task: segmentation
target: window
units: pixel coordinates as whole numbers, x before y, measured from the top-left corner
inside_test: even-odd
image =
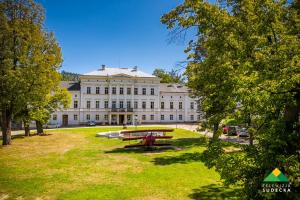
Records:
[[[96,87],[96,94],[100,94],[100,87]]]
[[[112,108],[116,108],[116,101],[112,101]]]
[[[90,120],[90,114],[87,114],[86,116],[86,120]]]
[[[194,102],[191,102],[190,105],[190,109],[194,109]]]
[[[138,88],[134,88],[134,95],[138,95]]]
[[[142,94],[145,95],[146,95],[146,88],[143,88],[142,90]]]
[[[154,102],[150,102],[150,108],[153,109],[154,109]]]
[[[154,88],[151,88],[151,95],[154,95]]]
[[[173,115],[170,115],[170,120],[173,120]]]
[[[76,113],[73,117],[73,118],[76,122],[78,119],[78,115]]]
[[[112,87],[112,94],[116,94],[116,87]]]
[[[190,120],[193,121],[194,121],[194,115],[190,115]]]
[[[99,115],[97,113],[95,116],[95,120],[99,121]]]
[[[53,114],[53,118],[51,119],[56,120],[57,120],[57,115],[55,114]]]
[[[142,120],[146,120],[146,115],[142,115]]]
[[[124,108],[124,103],[125,102],[121,101],[119,103],[119,108]]]
[[[74,109],[75,108],[78,108],[78,101],[76,99],[73,104]]]
[[[161,102],[161,109],[164,109],[164,102]]]
[[[131,93],[131,88],[127,88],[127,95],[130,95]]]
[[[119,94],[122,95],[124,94],[124,89],[122,88],[119,89]]]
[[[91,87],[87,87],[87,94],[91,94]]]
[[[154,120],[154,115],[150,115],[150,120]]]
[[[88,109],[89,109],[91,105],[90,102],[90,101],[85,102],[87,103],[86,106]]]
[[[174,106],[173,102],[170,102],[170,109],[173,109],[174,107]]]
[[[161,120],[164,120],[164,115],[161,115]]]
[[[108,115],[104,115],[104,120],[108,120]]]
[[[105,94],[109,94],[109,88],[107,87],[105,87]]]
[[[127,101],[127,108],[131,108],[131,101]]]
[[[107,108],[109,107],[109,102],[107,101],[104,102],[104,107]]]
[[[197,115],[197,120],[199,121],[201,119],[201,115]]]
[[[142,108],[145,109],[146,109],[146,102],[142,102]]]
[[[180,114],[179,116],[179,120],[182,120],[182,115]]]
[[[134,103],[134,108],[137,109],[138,109],[138,102],[136,100]]]
[[[179,109],[182,109],[182,102],[179,102]]]
[[[100,102],[98,101],[96,101],[96,108],[99,109],[100,107]]]

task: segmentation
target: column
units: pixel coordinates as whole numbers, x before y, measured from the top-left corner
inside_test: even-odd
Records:
[[[110,112],[108,116],[108,122],[110,126],[111,124],[111,119],[112,117]]]
[[[119,114],[117,114],[117,125],[119,125]]]
[[[127,124],[127,114],[124,114],[124,120],[123,124]]]
[[[131,125],[134,125],[134,114],[129,115],[131,116]]]

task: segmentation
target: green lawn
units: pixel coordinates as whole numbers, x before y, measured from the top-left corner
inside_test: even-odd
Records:
[[[50,135],[46,136],[36,136],[14,139],[11,146],[0,148],[0,199],[99,199],[103,200],[110,199],[122,200],[127,199],[137,200],[194,199],[215,199],[238,198],[238,190],[223,187],[218,174],[212,169],[208,169],[201,161],[203,151],[206,145],[205,140],[197,134],[189,131],[179,129],[171,134],[175,136],[172,142],[178,148],[174,149],[155,151],[133,150],[123,149],[123,146],[129,143],[116,139],[99,138],[95,137],[95,133],[104,131],[121,129],[120,128],[88,128],[66,129],[47,131]]]

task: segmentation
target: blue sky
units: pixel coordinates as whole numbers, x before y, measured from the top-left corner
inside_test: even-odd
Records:
[[[183,51],[186,45],[183,41],[170,42],[170,30],[167,30],[166,26],[160,23],[160,16],[174,8],[182,2],[182,0],[78,0],[37,0],[42,4],[46,11],[46,18],[45,25],[48,30],[54,32],[62,50],[64,62],[62,68],[64,70],[79,73],[83,73],[95,70],[103,64],[112,67],[131,67],[136,65],[146,72],[151,73],[157,67],[169,70],[176,66],[180,62],[185,60],[186,56]]]

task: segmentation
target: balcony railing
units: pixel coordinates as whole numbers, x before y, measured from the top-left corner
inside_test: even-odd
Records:
[[[133,108],[111,108],[111,112],[133,112]]]

